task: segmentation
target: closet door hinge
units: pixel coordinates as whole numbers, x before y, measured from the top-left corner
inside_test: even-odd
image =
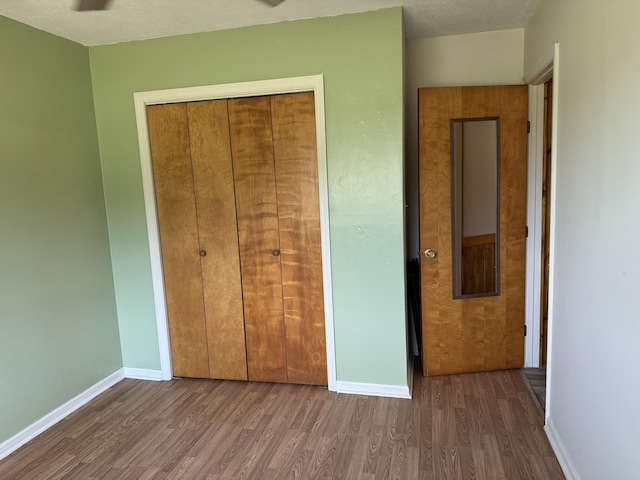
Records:
[[[527,336],[527,326],[525,323],[524,328],[524,336]]]
[[[527,121],[527,134],[529,134],[531,129],[531,122],[529,121]]]

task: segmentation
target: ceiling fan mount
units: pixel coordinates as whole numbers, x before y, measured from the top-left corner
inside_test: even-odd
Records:
[[[112,0],[77,0],[75,8],[76,11],[98,11],[107,10]],[[272,7],[277,6],[285,0],[258,0]]]

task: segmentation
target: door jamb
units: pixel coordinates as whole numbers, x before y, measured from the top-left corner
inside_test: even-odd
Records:
[[[551,184],[549,188],[550,214],[549,275],[549,299],[547,347],[547,381],[546,416],[549,412],[551,366],[553,354],[552,342],[553,320],[553,294],[555,253],[556,187],[557,148],[559,65],[559,44],[555,43],[553,51],[538,63],[525,77],[525,83],[529,84],[529,119],[531,126],[529,141],[527,215],[527,222],[529,229],[527,244],[525,309],[525,323],[529,333],[525,341],[525,367],[540,367],[540,350],[539,346],[541,322],[540,314],[541,262],[542,181],[544,106],[544,82],[553,77],[551,177]]]
[[[525,323],[527,327],[527,335],[525,339],[525,367],[538,367],[540,362],[540,350],[539,346],[541,325],[540,318],[541,307],[542,249],[542,204],[543,164],[544,86],[544,80],[539,84],[529,85],[529,119],[530,125],[528,153],[527,219],[528,231],[526,254]]]
[[[317,157],[323,276],[324,304],[328,389],[332,391],[337,390],[333,312],[328,189],[323,74],[308,76],[172,89],[134,93],[134,101],[140,157],[151,266],[153,290],[161,368],[161,380],[172,379],[171,352],[165,298],[164,279],[162,269],[158,224],[146,109],[147,105],[257,96],[313,91],[315,102]]]

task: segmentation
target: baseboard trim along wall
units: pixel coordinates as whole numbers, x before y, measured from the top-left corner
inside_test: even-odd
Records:
[[[364,383],[355,382],[337,381],[337,392],[347,394],[355,394],[373,396],[410,399],[411,397],[410,391],[408,386],[389,385]]]
[[[549,417],[544,428],[550,443],[555,453],[559,463],[567,480],[580,480],[580,477],[577,472],[573,463],[568,455],[565,447],[557,431],[553,422]]]
[[[124,369],[120,369],[97,383],[35,422],[17,434],[0,444],[0,460],[6,457],[26,443],[45,431],[87,403],[94,398],[125,378]]]
[[[160,370],[143,369],[139,368],[124,367],[124,378],[136,379],[140,380],[161,381],[163,380],[162,371]]]

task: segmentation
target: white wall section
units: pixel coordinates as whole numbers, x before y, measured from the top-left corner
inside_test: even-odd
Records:
[[[570,467],[568,475],[585,480],[638,478],[640,470],[640,384],[640,319],[637,303],[640,281],[640,215],[638,195],[640,168],[637,141],[637,113],[640,109],[640,35],[636,32],[640,19],[640,1],[636,0],[545,0],[525,31],[525,75],[529,74],[553,48],[554,41],[560,43],[561,61],[558,72],[555,211],[554,257],[551,266],[553,278],[550,325],[551,347],[548,424],[553,426],[556,445]]]

